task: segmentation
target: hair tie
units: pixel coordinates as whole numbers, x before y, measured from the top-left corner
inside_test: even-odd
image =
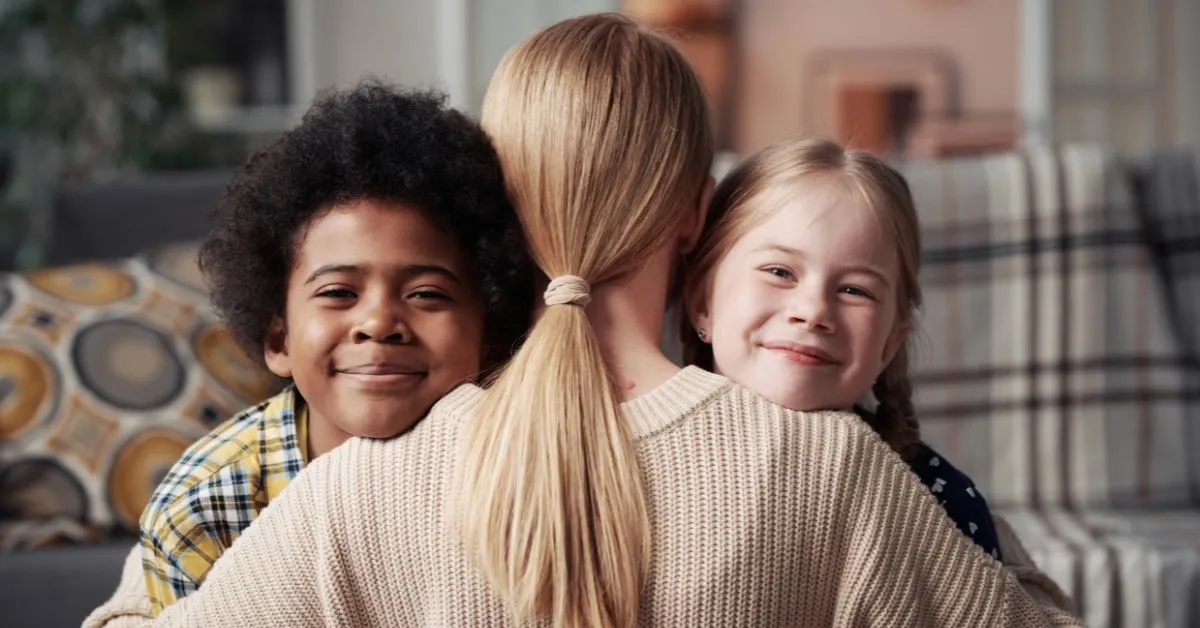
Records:
[[[573,275],[564,275],[555,278],[550,282],[543,296],[546,306],[568,305],[586,306],[590,301],[590,284],[581,277]]]

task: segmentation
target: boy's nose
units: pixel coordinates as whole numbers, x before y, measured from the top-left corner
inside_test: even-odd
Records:
[[[383,342],[404,343],[412,341],[412,333],[398,309],[385,304],[380,304],[366,310],[362,318],[352,331],[353,341],[358,342]]]

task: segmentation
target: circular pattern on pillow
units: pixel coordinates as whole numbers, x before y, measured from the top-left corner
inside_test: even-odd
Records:
[[[56,517],[66,517],[81,521],[88,518],[89,502],[85,489],[76,477],[54,460],[49,458],[37,457],[24,459],[0,469],[0,519],[38,519]]]
[[[135,287],[133,279],[113,266],[98,264],[83,264],[32,272],[26,276],[26,281],[36,288],[61,300],[79,304],[93,306],[109,304],[122,300],[133,294]]]
[[[152,427],[136,434],[117,449],[106,483],[109,503],[119,523],[132,530],[138,529],[139,518],[155,489],[165,475],[194,441],[196,437],[159,427]]]
[[[137,410],[151,409],[165,404],[177,396],[182,390],[185,378],[184,366],[167,335],[145,322],[129,318],[104,320],[81,330],[75,339],[72,354],[76,370],[82,383],[97,396],[116,407]]]
[[[198,292],[207,294],[208,291],[197,263],[199,246],[194,243],[186,243],[166,246],[151,253],[147,257],[147,266],[154,272],[174,282]]]
[[[137,532],[137,522],[158,481],[196,438],[234,413],[275,393],[279,381],[254,361],[246,358],[213,316],[196,264],[196,244],[183,244],[109,264],[94,264],[39,271],[26,275],[0,273],[0,470],[0,505],[16,518],[0,521],[0,548],[30,547],[52,537],[87,543],[90,537],[74,533],[63,537],[61,525],[74,524],[82,530]],[[39,513],[68,513],[51,519],[27,518]]]
[[[193,350],[197,359],[218,382],[241,397],[247,399],[264,399],[276,392],[276,381],[266,369],[250,361],[224,326],[216,322],[200,327],[193,339]]]
[[[11,438],[20,434],[36,423],[58,396],[57,377],[49,361],[27,344],[19,344],[6,340],[0,340],[0,440]]]

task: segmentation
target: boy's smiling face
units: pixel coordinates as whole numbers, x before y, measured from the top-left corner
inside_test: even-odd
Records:
[[[273,321],[264,352],[268,367],[279,376],[292,378],[309,407],[309,452],[312,459],[353,436],[388,438],[403,432],[415,424],[438,399],[464,381],[471,381],[480,371],[484,315],[459,245],[415,208],[402,203],[364,199],[341,204],[318,214],[296,238],[293,268],[289,277],[284,319]]]

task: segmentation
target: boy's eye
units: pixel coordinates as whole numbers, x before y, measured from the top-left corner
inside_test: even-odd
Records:
[[[423,289],[421,290],[415,291],[409,294],[409,298],[421,300],[449,300],[450,297],[442,292],[434,290]]]
[[[318,292],[316,296],[320,298],[336,299],[338,300],[347,299],[351,299],[356,296],[354,292],[345,288],[329,288]]]

